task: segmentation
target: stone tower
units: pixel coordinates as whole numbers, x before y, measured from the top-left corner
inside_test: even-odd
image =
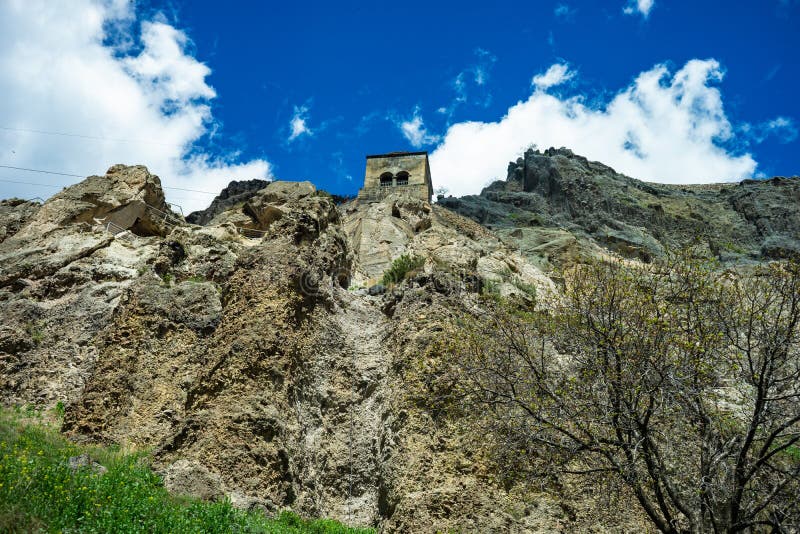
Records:
[[[373,201],[379,200],[390,194],[400,194],[428,202],[431,201],[433,190],[427,152],[394,152],[383,154],[366,156],[366,169],[363,188],[358,192],[358,200]]]

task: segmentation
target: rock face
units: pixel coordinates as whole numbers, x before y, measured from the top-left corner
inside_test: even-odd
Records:
[[[40,207],[40,203],[14,198],[0,201],[0,243],[18,232],[36,213]]]
[[[437,268],[456,275],[467,286],[473,282],[473,276],[496,285],[501,295],[524,294],[532,290],[547,293],[553,290],[552,282],[537,269],[485,228],[451,212],[423,201],[397,196],[389,196],[380,202],[348,204],[344,206],[344,227],[356,256],[354,282],[359,285],[371,286],[377,282],[395,259],[404,253],[425,259],[425,270],[430,273]]]
[[[249,200],[257,192],[267,186],[269,182],[257,179],[242,181],[231,181],[213,200],[208,208],[190,213],[186,218],[187,222],[200,225],[206,225],[217,215]]]
[[[165,235],[167,225],[163,224],[161,213],[175,219],[167,207],[158,177],[150,174],[144,166],[129,167],[122,165],[114,165],[102,176],[91,176],[79,184],[67,188],[48,200],[16,237],[29,239],[66,226],[80,223],[95,224],[95,221],[111,222],[122,229],[129,229],[137,235]]]
[[[747,180],[740,183],[682,186],[646,183],[617,173],[609,167],[574,154],[569,149],[551,149],[541,152],[528,149],[523,157],[509,164],[507,181],[491,184],[479,195],[460,198],[444,198],[439,204],[498,230],[532,260],[542,266],[567,265],[574,261],[611,252],[646,261],[669,247],[682,245],[699,235],[703,245],[724,262],[754,261],[800,252],[800,178],[778,178],[763,181]]]
[[[316,188],[309,182],[296,182],[274,181],[254,193],[244,202],[235,204],[232,208],[216,215],[209,221],[208,225],[218,225],[229,223],[239,228],[256,231],[251,236],[261,236],[275,222],[279,220],[290,210],[292,205],[290,201],[295,201],[317,194]],[[329,209],[335,211],[332,202]]]
[[[128,230],[116,232],[96,220],[141,204],[165,207],[159,181],[144,168],[115,166],[103,177],[91,177],[37,208],[13,206],[0,216],[19,225],[0,245],[0,396],[4,404],[67,405],[62,430],[74,440],[113,443],[152,450],[153,462],[171,491],[211,499],[226,495],[238,506],[276,512],[287,507],[305,516],[333,517],[354,525],[375,526],[387,532],[485,531],[536,532],[588,525],[550,494],[516,494],[498,485],[456,426],[442,421],[411,392],[426,380],[421,366],[428,346],[442,332],[441,322],[460,307],[475,307],[484,288],[525,298],[555,292],[555,285],[535,266],[487,229],[444,208],[401,197],[341,206],[306,182],[274,182],[217,214],[203,227],[168,216],[160,220],[149,209],[132,219]],[[424,260],[402,283],[371,292],[366,290],[402,253]]]

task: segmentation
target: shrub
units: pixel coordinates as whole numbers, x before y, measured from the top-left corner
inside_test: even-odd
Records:
[[[425,262],[424,258],[404,254],[394,260],[389,269],[383,274],[382,283],[386,286],[402,282],[406,277],[408,273],[422,267]]]

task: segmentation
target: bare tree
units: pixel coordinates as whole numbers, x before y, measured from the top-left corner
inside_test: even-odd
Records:
[[[605,262],[577,268],[565,275],[564,297],[545,312],[522,311],[496,303],[487,303],[487,312],[455,326],[460,335],[447,337],[453,371],[440,378],[456,385],[448,400],[471,403],[492,442],[498,463],[512,473],[537,476],[567,472],[597,477],[612,477],[629,487],[647,517],[663,532],[798,531],[800,520],[800,265],[794,262],[758,267],[748,274],[721,273],[716,267],[683,255],[645,267]]]

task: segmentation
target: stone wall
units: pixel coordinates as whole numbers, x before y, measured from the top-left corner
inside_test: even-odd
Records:
[[[418,153],[404,153],[373,156],[367,156],[364,186],[359,192],[358,196],[359,200],[379,200],[390,194],[400,194],[430,202],[433,193],[427,153],[422,152]],[[383,184],[381,179],[382,175],[384,179]]]

